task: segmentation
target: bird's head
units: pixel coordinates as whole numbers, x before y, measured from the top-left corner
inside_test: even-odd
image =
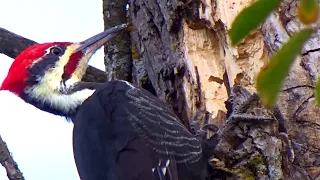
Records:
[[[88,62],[92,55],[101,47],[120,32],[128,26],[124,24],[109,29],[81,42],[74,43],[66,42],[56,42],[33,45],[25,50],[19,55],[15,59],[10,68],[7,76],[4,80],[0,88],[0,90],[7,90],[15,94],[27,102],[42,110],[55,114],[69,117],[74,114],[76,110],[82,103],[86,99],[93,94],[94,90],[90,89],[82,89],[78,91],[71,91],[69,90],[79,82],[80,82],[85,73],[88,66]]]

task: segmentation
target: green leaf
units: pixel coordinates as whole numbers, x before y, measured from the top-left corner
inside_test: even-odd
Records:
[[[314,9],[318,8],[318,0],[300,0],[299,8],[300,7],[304,9],[306,10],[304,11],[309,11],[309,12],[314,10]]]
[[[297,9],[299,19],[305,24],[307,24],[316,23],[318,18],[319,10],[318,4],[318,0],[300,0],[300,3]]]
[[[312,28],[307,28],[295,34],[289,39],[287,43],[283,45],[281,49],[276,53],[267,65],[267,66],[262,69],[259,73],[257,77],[257,89],[261,99],[263,103],[266,107],[272,107],[277,100],[278,95],[284,81],[287,75],[289,70],[293,63],[296,57],[301,50],[304,44],[311,36],[313,32]]]
[[[320,78],[318,78],[315,89],[315,96],[318,107],[320,104]]]
[[[248,7],[242,10],[235,19],[232,24],[229,34],[231,41],[232,45],[236,45],[237,44],[244,38],[253,30],[259,26],[278,5],[280,4],[281,0],[259,0],[254,3]]]

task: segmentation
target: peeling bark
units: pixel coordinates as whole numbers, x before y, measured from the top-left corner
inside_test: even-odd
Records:
[[[181,12],[185,5],[179,1],[157,1],[153,0],[149,1],[139,1],[133,0],[130,4],[130,16],[135,29],[131,34],[135,46],[136,46],[149,78],[158,97],[169,104],[186,126],[193,110],[200,108],[195,106],[197,100],[200,101],[195,89],[196,87],[195,80],[190,72],[183,53],[184,52],[183,48],[182,19]],[[185,98],[185,96],[190,96],[190,98]]]

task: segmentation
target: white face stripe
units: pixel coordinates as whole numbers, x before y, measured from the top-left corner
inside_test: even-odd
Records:
[[[55,64],[54,68],[50,69],[48,69],[44,76],[41,79],[41,80],[33,90],[36,94],[50,95],[47,93],[52,93],[59,90],[61,79],[62,76],[64,72],[64,67],[68,62],[71,55],[73,51],[73,46],[71,45],[67,47],[64,54]]]
[[[67,94],[52,93],[54,94],[44,95],[38,95],[34,93],[31,92],[29,95],[30,97],[38,100],[44,103],[46,103],[48,104],[55,109],[58,109],[67,114],[70,110],[71,109],[75,109],[80,106],[83,102],[95,92],[95,90],[86,89],[82,89],[84,90],[74,92],[74,93],[66,95]]]
[[[87,64],[87,60],[81,59],[77,67],[76,71],[66,82],[66,87],[61,84],[62,80],[62,76],[64,72],[64,68],[77,45],[71,45],[66,48],[64,55],[55,63],[54,68],[48,69],[44,76],[39,79],[39,83],[32,87],[28,87],[24,92],[33,99],[36,99],[43,103],[47,103],[54,108],[60,110],[67,113],[70,109],[74,109],[81,105],[85,100],[93,94],[95,90],[86,89],[79,91],[67,95],[60,92],[66,89],[75,83],[80,81],[86,70]]]

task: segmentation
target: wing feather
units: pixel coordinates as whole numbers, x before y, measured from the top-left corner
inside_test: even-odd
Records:
[[[149,145],[158,153],[162,155],[167,155],[174,156],[177,163],[191,162],[199,160],[202,152],[201,145],[198,139],[194,137],[180,121],[176,115],[168,108],[166,104],[162,102],[147,91],[143,89],[131,88],[126,91],[125,95],[129,98],[129,103],[123,104],[125,114],[135,130],[143,137],[144,137]]]

